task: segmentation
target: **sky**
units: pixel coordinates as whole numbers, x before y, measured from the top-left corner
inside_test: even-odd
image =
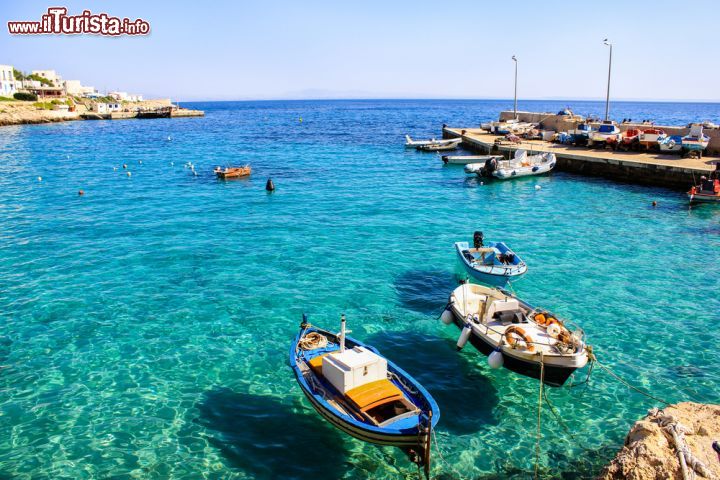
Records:
[[[513,98],[514,54],[518,59],[518,96],[522,99],[605,99],[609,48],[602,43],[607,36],[613,44],[611,98],[615,100],[720,101],[720,65],[717,55],[720,2],[704,0],[690,2],[636,0],[631,2],[616,0],[600,2],[455,0],[451,2],[369,0],[350,2],[302,0],[171,1],[147,0],[66,1],[0,0],[0,64],[9,64],[20,70],[55,69],[65,79],[78,79],[103,91],[118,90],[181,101],[218,100],[342,98]],[[50,6],[66,6],[72,15],[86,9],[119,17],[142,18],[151,24],[150,35],[137,37],[63,36],[15,36],[8,34],[7,21],[38,20]]]

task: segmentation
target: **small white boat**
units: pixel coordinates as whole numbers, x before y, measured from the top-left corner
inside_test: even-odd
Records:
[[[439,142],[422,145],[418,146],[416,150],[427,151],[434,151],[432,152],[453,150],[459,146],[462,141],[462,138],[457,138],[450,142]]]
[[[539,175],[550,172],[556,166],[556,159],[555,154],[547,152],[528,156],[525,150],[520,149],[515,152],[515,156],[509,160],[499,160],[492,159],[488,160],[480,170],[476,172],[478,176],[486,177],[491,176],[502,180],[519,177]],[[476,167],[473,163],[471,168],[475,169]]]
[[[417,148],[425,145],[438,144],[445,144],[458,142],[458,143],[462,140],[457,138],[449,139],[443,139],[419,140],[414,140],[408,135],[405,136],[406,140],[405,147],[408,148]]]
[[[504,367],[519,374],[538,379],[542,376],[544,383],[551,386],[562,386],[574,371],[585,366],[589,359],[583,331],[579,328],[571,329],[571,325],[550,312],[534,307],[503,290],[465,282],[452,292],[447,309],[441,317],[445,324],[453,323],[462,330],[456,346],[460,349],[469,341],[479,351],[488,357],[488,362],[492,368]]]
[[[466,165],[480,163],[484,165],[485,162],[493,158],[500,160],[504,157],[497,155],[473,155],[453,156],[445,155],[441,157],[444,164],[462,165]]]
[[[482,231],[474,233],[473,249],[468,242],[456,242],[455,247],[458,258],[469,276],[478,281],[489,285],[502,286],[506,285],[508,281],[518,278],[527,272],[528,267],[524,261],[517,255],[503,242],[490,242],[484,244]]]

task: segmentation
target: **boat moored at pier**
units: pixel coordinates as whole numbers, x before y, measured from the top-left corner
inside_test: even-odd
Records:
[[[584,338],[584,332],[579,328],[571,329],[570,324],[547,311],[534,307],[503,290],[465,282],[456,288],[450,296],[448,306],[442,317],[444,324],[454,323],[461,331],[457,344],[459,350],[469,341],[481,353],[488,356],[488,362],[492,368],[504,367],[519,374],[541,380],[549,386],[562,386],[573,373],[587,364],[590,354]]]
[[[443,155],[441,158],[444,164],[457,165],[466,165],[480,163],[484,164],[487,161],[491,159],[502,160],[503,157],[500,155],[459,155],[453,156],[447,155]]]
[[[457,149],[463,139],[459,138],[457,139],[452,139],[449,141],[444,140],[417,146],[417,150],[428,151],[445,151]]]
[[[417,148],[428,145],[439,145],[448,144],[459,143],[463,140],[457,138],[445,139],[441,139],[419,140],[414,140],[408,135],[405,136],[406,141],[405,146],[407,148]]]
[[[534,155],[528,155],[526,150],[519,149],[515,153],[514,158],[507,160],[501,160],[491,159],[486,162],[483,168],[476,172],[478,176],[491,176],[501,180],[545,174],[551,171],[556,166],[556,159],[554,153],[541,153]]]

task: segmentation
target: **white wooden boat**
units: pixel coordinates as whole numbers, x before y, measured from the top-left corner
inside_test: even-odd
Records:
[[[417,148],[425,145],[438,144],[446,144],[453,143],[461,141],[461,139],[454,138],[452,139],[441,139],[421,140],[414,140],[408,135],[405,136],[406,140],[405,147],[408,148]]]
[[[476,163],[480,163],[484,165],[485,162],[493,158],[500,160],[504,157],[497,155],[469,155],[457,156],[443,155],[441,158],[444,164],[463,165],[467,165]]]
[[[660,141],[668,135],[661,129],[655,128],[650,128],[642,130],[638,138],[640,145],[648,149],[657,148]]]
[[[469,341],[482,353],[489,356],[488,361],[492,368],[504,367],[517,373],[537,379],[541,378],[541,369],[544,383],[551,386],[562,386],[574,371],[585,366],[589,358],[583,331],[547,311],[534,307],[503,290],[465,282],[452,292],[447,309],[442,315],[443,323],[453,323],[462,330],[456,346],[460,349]]]
[[[689,151],[703,151],[708,145],[711,138],[703,133],[703,124],[692,124],[688,135],[682,137],[682,149]]]
[[[526,176],[531,176],[544,174],[549,172],[556,166],[556,156],[552,153],[542,153],[528,156],[525,150],[520,149],[515,152],[515,156],[509,160],[499,160],[491,159],[486,162],[483,168],[476,172],[478,176],[492,176],[502,180]]]

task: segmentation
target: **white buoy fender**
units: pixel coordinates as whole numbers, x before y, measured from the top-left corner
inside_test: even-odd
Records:
[[[471,334],[472,330],[470,323],[466,323],[463,328],[461,332],[460,336],[457,342],[457,350],[461,350],[464,347],[468,340]]]
[[[496,349],[488,355],[488,362],[489,366],[493,369],[498,369],[502,367],[504,362],[504,359],[501,351]]]
[[[446,325],[450,325],[453,321],[453,316],[452,312],[448,309],[445,309],[442,314],[441,317],[442,322]]]

